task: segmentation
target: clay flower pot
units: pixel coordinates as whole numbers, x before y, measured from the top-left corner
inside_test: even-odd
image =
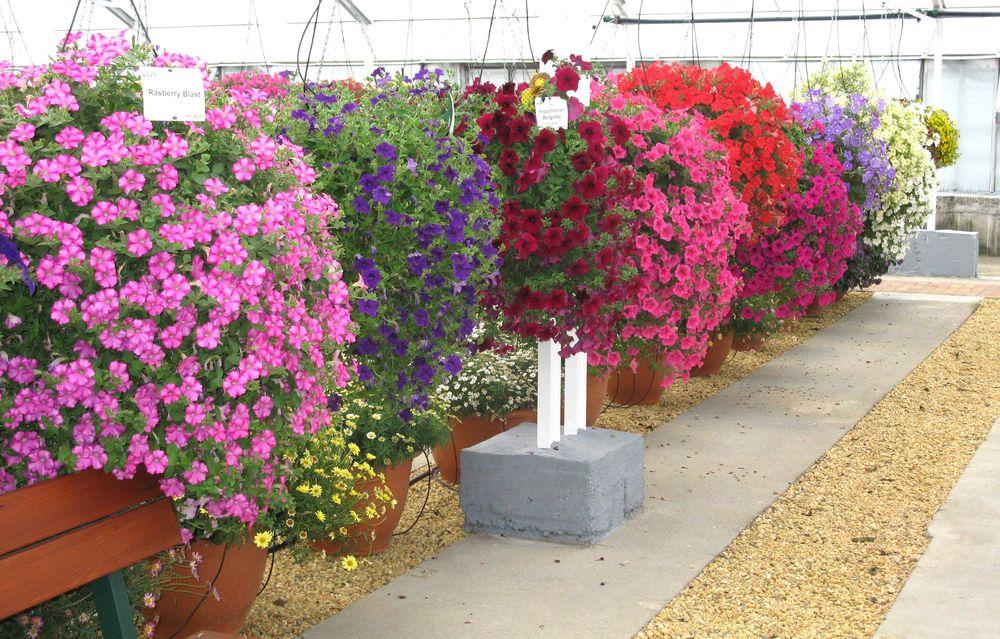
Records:
[[[536,411],[532,409],[524,409],[512,413],[503,418],[495,418],[478,415],[454,417],[450,420],[451,436],[447,442],[434,448],[432,452],[435,463],[439,467],[441,479],[455,485],[460,482],[461,464],[461,451],[484,441],[522,423],[536,421]]]
[[[325,551],[330,558],[346,555],[365,557],[385,551],[391,543],[393,534],[400,522],[407,500],[412,458],[395,466],[375,470],[385,476],[384,483],[378,476],[358,483],[355,490],[370,495],[370,500],[359,502],[355,507],[355,512],[362,513],[370,502],[387,509],[382,518],[373,522],[362,522],[348,527],[347,539],[335,541],[315,541],[310,546],[317,551]],[[386,486],[397,503],[395,508],[384,502],[379,502],[375,496],[377,487]]]
[[[820,305],[818,299],[815,299],[806,309],[804,312],[805,317],[817,318],[823,316],[823,310],[825,307]]]
[[[196,568],[198,580],[185,564],[174,567],[176,578],[160,597],[153,609],[144,608],[143,613],[147,618],[160,617],[153,636],[159,639],[174,637],[187,637],[199,631],[209,631],[234,634],[242,629],[249,611],[259,591],[266,565],[267,553],[252,543],[232,544],[215,544],[200,540],[192,543],[187,555],[190,560],[194,552],[200,554],[203,560]]]
[[[586,410],[585,423],[588,428],[593,426],[603,409],[608,397],[608,388],[611,375],[609,372],[600,376],[588,374],[586,393],[587,397],[586,402]]]
[[[733,332],[728,332],[714,338],[707,351],[702,364],[691,371],[691,377],[707,377],[718,374],[731,350],[733,342]]]
[[[664,376],[663,369],[652,366],[645,357],[640,357],[635,374],[629,364],[623,364],[610,374],[608,388],[608,396],[610,403],[630,406],[635,405],[658,405],[664,391],[662,384]]]
[[[734,338],[732,348],[736,351],[740,352],[751,351],[762,351],[765,344],[765,340],[762,334],[746,334]]]

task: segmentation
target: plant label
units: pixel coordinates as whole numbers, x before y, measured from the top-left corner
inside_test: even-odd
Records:
[[[140,67],[139,72],[142,90],[144,116],[151,121],[205,121],[205,91],[201,69],[188,68]]]
[[[535,98],[535,110],[537,125],[541,128],[560,129],[564,129],[568,127],[568,108],[567,101],[561,97]]]

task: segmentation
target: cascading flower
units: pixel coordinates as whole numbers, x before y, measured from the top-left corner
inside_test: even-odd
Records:
[[[517,87],[510,83],[493,92],[485,85],[470,86],[463,104],[466,114],[478,112],[478,146],[497,172],[501,227],[498,242],[503,261],[497,283],[484,295],[484,304],[502,320],[503,329],[528,338],[557,340],[564,354],[587,352],[593,364],[616,365],[620,358],[616,351],[614,327],[625,301],[631,297],[634,266],[628,263],[627,250],[633,230],[634,213],[622,206],[622,199],[635,184],[635,170],[621,163],[611,152],[612,145],[624,143],[629,131],[623,126],[616,127],[602,112],[580,105],[579,113],[568,112],[568,128],[555,130],[537,127],[533,101],[538,97],[565,99],[569,110],[570,97],[546,77],[535,75],[534,84]],[[582,61],[553,61],[564,87],[569,85],[569,71],[580,79]]]
[[[890,163],[886,143],[874,135],[880,124],[880,116],[885,107],[884,102],[871,100],[860,94],[852,94],[845,99],[839,100],[816,89],[805,92],[803,101],[793,103],[792,110],[811,142],[826,141],[832,145],[844,169],[842,178],[848,184],[850,200],[858,206],[865,224],[882,209],[885,196],[894,186],[895,171]],[[857,286],[869,286],[888,269],[888,260],[876,249],[865,244],[865,233],[858,233],[855,253],[850,259],[844,275],[836,284],[837,291],[842,293]]]
[[[889,267],[905,258],[910,237],[924,225],[931,211],[933,192],[938,182],[931,152],[926,148],[927,134],[922,105],[891,99],[871,128],[862,121],[861,127],[866,130],[872,128],[874,138],[883,144],[893,175],[891,183],[884,183],[880,191],[880,205],[865,212],[865,225],[859,248],[844,277],[837,287],[841,292],[857,286],[863,287],[876,283]],[[865,113],[866,109],[854,108],[859,96],[865,96],[868,106],[876,100],[870,77],[864,64],[854,64],[839,69],[829,64],[809,78],[806,84],[810,91],[820,91],[841,105],[849,105],[847,111]],[[881,156],[882,144],[867,147],[873,156]]]
[[[664,386],[679,377],[687,378],[689,371],[702,362],[711,336],[727,319],[731,303],[739,288],[739,278],[728,269],[737,241],[750,233],[746,205],[734,195],[729,178],[726,148],[708,131],[701,114],[661,110],[643,96],[615,96],[609,99],[608,110],[613,130],[626,130],[611,150],[613,156],[624,157],[637,172],[640,186],[624,198],[623,206],[635,212],[637,222],[631,238],[630,257],[635,271],[633,292],[612,330],[619,336],[619,351],[634,370],[642,358],[665,366]]]
[[[332,419],[325,388],[345,385],[351,375],[342,352],[353,339],[348,292],[337,259],[337,204],[308,188],[313,174],[294,145],[278,145],[258,129],[270,110],[245,94],[239,100],[219,90],[209,102],[206,123],[153,123],[142,116],[138,65],[196,67],[195,59],[132,46],[126,38],[93,34],[84,46],[69,46],[45,67],[0,70],[0,237],[7,237],[0,268],[5,324],[0,345],[0,493],[64,473],[95,468],[125,479],[143,471],[158,478],[163,493],[174,499],[185,535],[231,540],[255,524],[259,532],[287,497],[288,455],[304,446],[305,434],[329,428]],[[246,159],[256,168],[246,176]]]
[[[767,334],[776,331],[780,321],[801,317],[814,300],[824,306],[835,298],[833,287],[842,277],[855,250],[862,223],[858,205],[849,199],[847,183],[842,178],[844,169],[831,143],[819,139],[811,144],[803,140],[801,144],[806,171],[800,180],[800,190],[786,197],[783,203],[787,220],[780,230],[768,229],[752,243],[741,246],[737,253],[737,263],[745,281],[742,295],[733,308],[732,327],[737,334]]]
[[[661,108],[676,110],[694,109],[704,116],[706,126],[718,135],[728,150],[729,168],[734,190],[749,208],[750,220],[755,233],[767,227],[780,226],[782,211],[780,203],[784,196],[795,191],[802,168],[799,155],[783,129],[789,117],[785,103],[769,84],[763,86],[745,70],[724,63],[711,69],[688,65],[657,63],[636,68],[618,79],[618,90],[635,95],[645,95]]]
[[[459,372],[468,339],[483,314],[477,299],[497,270],[496,230],[489,168],[462,137],[450,134],[450,89],[441,71],[423,70],[411,78],[377,71],[365,82],[312,87],[297,99],[288,136],[306,148],[318,172],[316,187],[340,201],[347,233],[343,235],[346,276],[360,282],[354,315],[359,340],[351,347],[359,379],[365,386],[370,404],[379,405],[380,419],[349,431],[348,438],[379,467],[396,465],[447,437],[447,424],[433,408],[432,392],[443,380]]]

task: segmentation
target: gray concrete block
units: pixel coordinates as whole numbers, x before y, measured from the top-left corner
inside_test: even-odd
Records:
[[[973,278],[977,276],[978,256],[979,246],[977,232],[945,230],[920,230],[910,241],[910,247],[902,263],[889,269],[892,274],[903,275]]]
[[[642,437],[636,434],[595,428],[580,431],[577,435],[567,436],[552,449],[536,448],[536,425],[529,422],[462,451],[461,501],[467,530],[514,537],[577,544],[594,544],[641,511],[645,496],[643,476],[644,449]]]

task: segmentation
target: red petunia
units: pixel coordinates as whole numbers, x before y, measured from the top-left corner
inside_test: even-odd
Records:
[[[555,149],[556,143],[556,137],[554,132],[549,129],[543,129],[538,132],[533,142],[534,153],[544,156],[547,153]]]
[[[594,165],[594,161],[587,152],[582,151],[573,155],[571,159],[574,169],[578,172],[582,173],[590,169]]]
[[[584,220],[590,209],[589,205],[578,196],[574,195],[565,201],[561,208],[564,215],[569,219],[578,223]]]
[[[532,125],[528,118],[521,116],[511,120],[509,126],[509,132],[508,136],[509,144],[515,144],[527,141],[531,132]]]
[[[587,174],[580,180],[574,182],[573,187],[577,194],[584,199],[589,200],[597,199],[605,194],[605,184],[592,172]]]
[[[498,167],[504,175],[515,176],[518,174],[520,159],[517,153],[512,149],[508,148],[503,150],[500,155],[498,163]]]
[[[577,127],[578,133],[589,145],[603,142],[604,137],[601,125],[597,122],[593,120],[580,120]]]
[[[579,86],[580,76],[571,66],[561,66],[555,73],[555,83],[558,90],[563,92],[576,91]]]

